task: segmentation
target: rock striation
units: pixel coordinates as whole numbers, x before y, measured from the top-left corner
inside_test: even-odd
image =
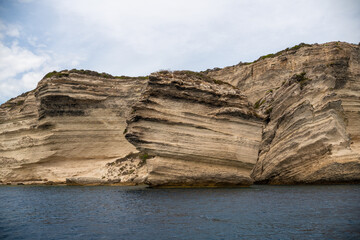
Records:
[[[107,170],[104,165],[137,150],[124,138],[124,130],[126,126],[126,118],[131,110],[131,106],[136,102],[146,87],[147,78],[134,78],[120,77],[116,78],[106,74],[100,74],[90,71],[73,70],[50,73],[41,80],[36,89],[9,101],[0,107],[0,179],[5,182],[36,182],[40,183],[49,181],[58,182],[65,182],[66,178],[87,177],[100,179]]]
[[[66,183],[70,185],[141,184],[145,183],[151,186],[244,186],[254,183],[279,184],[346,183],[360,182],[360,45],[337,42],[322,44],[301,44],[274,54],[266,55],[251,63],[241,63],[234,66],[209,70],[199,73],[187,71],[161,71],[146,77],[116,77],[91,71],[75,70],[48,73],[39,83],[37,88],[8,101],[0,106],[0,184],[44,183],[49,184]]]
[[[220,80],[229,82],[238,87],[261,112],[267,115],[267,122],[264,126],[262,141],[258,161],[251,176],[258,182],[276,184],[313,183],[333,183],[360,182],[360,153],[359,148],[360,140],[360,56],[359,46],[340,42],[334,42],[321,45],[309,45],[303,44],[277,54],[266,56],[251,64],[243,64],[214,71],[208,71],[208,75]]]
[[[191,186],[213,186],[236,185],[249,185],[253,183],[250,174],[256,162],[262,133],[262,119],[256,113],[253,108],[239,90],[228,84],[208,78],[201,74],[185,71],[170,72],[164,71],[150,75],[148,85],[139,102],[133,106],[133,111],[128,122],[126,138],[140,151],[150,156],[146,161],[148,172],[146,183],[152,186],[180,186],[184,185]]]

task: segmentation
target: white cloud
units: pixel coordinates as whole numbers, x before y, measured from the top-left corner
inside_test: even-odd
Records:
[[[14,37],[16,38],[20,37],[21,26],[14,24],[4,24],[0,19],[0,39],[4,37],[5,36]]]
[[[294,1],[280,0],[276,1],[252,0],[237,1],[233,0],[216,1],[212,0],[184,0],[180,1],[154,0],[110,1],[80,0],[75,1],[63,0],[52,6],[61,20],[61,25],[58,29],[58,34],[62,36],[64,41],[71,42],[79,49],[89,53],[89,57],[96,56],[89,65],[98,67],[116,74],[144,74],[163,68],[184,68],[199,70],[210,67],[234,64],[241,60],[246,61],[253,60],[262,55],[275,51],[303,42],[323,42],[336,40],[351,41],[360,35],[356,30],[360,25],[350,16],[353,1],[345,1],[341,3],[332,0],[306,1]]]
[[[38,68],[45,63],[45,62],[49,57],[45,55],[41,56],[42,55],[37,55],[30,51],[24,48],[18,46],[18,42],[14,42],[9,48],[0,42],[0,82],[7,78],[14,77],[18,74],[26,71],[33,70]]]
[[[0,42],[0,101],[4,101],[6,99],[14,96],[14,94],[18,94],[36,87],[36,83],[40,80],[44,73],[47,63],[51,58],[46,55],[39,55],[32,52],[24,48],[18,46],[18,42],[13,42],[13,44],[9,47]]]
[[[0,16],[0,70],[1,102],[13,93],[33,88],[46,72],[77,67],[118,75],[144,75],[160,69],[180,69],[199,70],[236,64],[240,61],[251,61],[262,55],[278,51],[302,42],[319,43],[338,40],[358,43],[360,39],[360,2],[352,0],[320,0],[316,1],[306,0],[278,0],[274,1],[260,0],[150,0],[85,0],[39,1],[17,0],[24,4],[16,3],[22,14],[16,22],[6,21],[4,16]],[[8,15],[16,15],[18,9],[13,9]]]
[[[63,65],[69,66],[69,68],[73,68],[77,66],[82,59],[80,56],[75,56],[70,53],[64,54],[60,54],[49,51],[47,52],[41,52],[37,53],[24,47],[20,47],[16,41],[9,46],[7,46],[0,42],[0,103],[23,92],[28,91],[35,88],[38,83],[46,73],[56,70],[61,70]]]
[[[6,36],[7,35],[11,37],[18,37],[20,36],[20,32],[19,27],[14,25],[10,25],[9,27],[8,25],[8,28],[6,32]]]
[[[31,89],[35,87],[39,81],[44,75],[43,71],[34,71],[26,73],[22,76],[21,81],[22,84],[25,89]]]

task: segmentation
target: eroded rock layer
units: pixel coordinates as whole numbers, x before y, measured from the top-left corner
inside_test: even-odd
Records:
[[[49,181],[64,182],[66,178],[81,177],[101,178],[107,169],[104,165],[137,150],[124,138],[124,130],[126,126],[126,119],[132,105],[139,99],[141,92],[146,88],[147,78],[115,78],[111,76],[98,74],[90,71],[63,71],[59,73],[50,74],[40,81],[36,89],[7,102],[0,107],[0,179],[4,182],[45,182]]]
[[[334,42],[321,45],[302,45],[269,57],[265,57],[251,64],[243,64],[215,71],[210,71],[208,75],[217,79],[229,82],[239,87],[254,104],[255,108],[260,109],[263,113],[268,115],[268,122],[265,126],[258,161],[251,176],[258,182],[278,184],[311,183],[360,182],[360,153],[359,149],[360,115],[360,55],[359,46],[340,42]]]
[[[311,183],[347,183],[360,181],[360,50],[358,45],[339,42],[322,44],[301,44],[274,54],[265,55],[252,63],[243,63],[222,69],[206,70],[203,74],[186,71],[164,71],[152,74],[149,78],[114,77],[107,74],[76,70],[48,73],[35,89],[10,100],[0,106],[0,184],[11,182],[59,183],[67,180],[68,184],[147,183],[152,186],[203,186],[248,185],[254,182],[276,184]]]
[[[245,98],[238,90],[227,84],[206,77],[202,75],[185,71],[163,72],[150,75],[148,86],[138,103],[134,107],[128,123],[126,138],[140,150],[149,156],[146,162],[148,173],[146,182],[153,186],[165,185],[170,186],[209,186],[232,185],[249,185],[253,182],[249,175],[256,161],[261,139],[262,125],[262,120],[254,111]]]

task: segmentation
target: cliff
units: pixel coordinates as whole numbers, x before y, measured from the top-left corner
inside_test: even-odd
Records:
[[[49,183],[87,184],[144,183],[154,186],[241,186],[256,183],[284,184],[307,183],[347,183],[360,181],[360,53],[358,45],[339,42],[322,44],[301,44],[289,49],[261,57],[252,63],[242,63],[234,66],[197,73],[188,71],[163,71],[151,74],[148,78],[115,77],[90,71],[75,70],[50,73],[41,80],[36,89],[12,99],[0,106],[0,182]]]
[[[0,179],[4,182],[65,182],[66,178],[73,177],[87,177],[100,178],[106,170],[104,165],[137,150],[124,138],[124,130],[126,126],[126,118],[131,110],[131,106],[137,101],[141,93],[146,88],[147,78],[114,78],[109,75],[86,71],[77,71],[73,70],[49,74],[40,81],[36,89],[9,101],[0,107]]]
[[[275,54],[271,54],[263,57],[251,64],[242,64],[213,71],[207,71],[208,75],[216,79],[228,82],[238,87],[261,112],[267,115],[267,121],[264,125],[262,140],[258,161],[253,171],[252,176],[256,182],[278,184],[356,182],[360,181],[360,51],[358,45],[339,42],[334,42],[320,45],[316,44],[312,45],[302,44]]]
[[[252,181],[250,174],[256,162],[261,139],[262,125],[262,120],[238,89],[234,88],[230,85],[189,71],[176,71],[174,72],[161,72],[150,75],[148,86],[138,103],[134,105],[128,124],[126,138],[141,151],[151,156],[147,159],[148,176],[146,182],[152,186],[164,185],[171,186],[187,185],[196,186],[250,185]]]

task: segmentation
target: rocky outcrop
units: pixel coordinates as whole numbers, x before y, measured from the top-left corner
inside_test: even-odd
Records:
[[[321,45],[301,45],[289,50],[265,57],[251,64],[243,64],[214,71],[209,71],[208,75],[220,80],[229,82],[237,86],[263,113],[269,115],[264,129],[258,161],[251,176],[258,182],[275,184],[360,182],[360,153],[359,149],[360,115],[360,55],[359,46],[345,43],[335,42]]]
[[[147,183],[151,186],[244,186],[253,182],[275,184],[318,183],[345,183],[360,182],[360,50],[358,45],[339,42],[322,44],[301,44],[289,49],[261,57],[252,63],[241,63],[234,66],[197,73],[188,71],[163,71],[151,74],[149,78],[115,77],[90,71],[75,70],[49,73],[39,83],[36,89],[8,101],[0,106],[0,184],[15,183],[45,183],[49,184],[66,183],[72,185],[135,184]]]
[[[152,186],[166,185],[171,186],[212,186],[235,185],[249,185],[253,182],[249,175],[256,162],[262,131],[262,119],[258,116],[242,94],[230,85],[204,76],[200,74],[187,71],[164,72],[151,74],[148,86],[138,103],[134,107],[128,123],[126,138],[141,152],[148,154],[146,161],[148,172],[146,183]]]
[[[81,177],[101,178],[107,171],[106,164],[137,150],[124,138],[124,130],[126,126],[126,118],[131,110],[131,106],[138,100],[142,91],[146,88],[147,78],[140,78],[114,77],[89,71],[66,71],[49,73],[44,79],[40,81],[36,89],[9,101],[0,107],[0,178],[5,182],[44,182],[48,181],[65,182],[66,178]]]

